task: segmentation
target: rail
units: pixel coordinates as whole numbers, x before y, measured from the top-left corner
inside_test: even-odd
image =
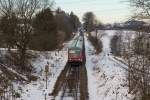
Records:
[[[75,100],[80,100],[80,96],[79,85],[80,81],[79,80],[79,66],[77,67],[70,66],[70,67],[67,72],[66,75],[66,77],[64,81],[62,86],[62,90],[61,99],[59,100],[66,100],[67,97],[70,97],[74,99]]]

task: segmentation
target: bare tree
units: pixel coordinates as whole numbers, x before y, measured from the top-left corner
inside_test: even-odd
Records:
[[[94,31],[95,25],[97,22],[96,18],[93,12],[86,12],[83,17],[83,20],[84,24],[83,22],[84,28],[87,32],[91,32],[93,29]]]
[[[149,82],[150,77],[149,74],[150,70],[150,66],[149,68],[150,62],[150,58],[149,60],[150,54],[150,40],[149,27],[145,27],[136,31],[137,35],[134,40],[133,44],[134,50],[133,48],[134,56],[135,57],[129,58],[131,62],[131,66],[132,66],[130,70],[132,70],[133,73],[129,72],[132,77],[131,84],[134,88],[135,89],[141,94],[141,99],[144,100],[149,100],[150,96],[150,85],[149,87],[150,81]],[[129,0],[131,4],[131,6],[135,8],[135,11],[136,15],[134,15],[134,18],[146,19],[150,19],[150,0]],[[136,88],[135,86],[136,83]]]
[[[150,77],[149,74],[150,69],[149,64],[150,66],[149,55],[149,51],[150,51],[149,47],[150,45],[149,36],[145,35],[145,33],[141,32],[136,32],[135,40],[131,38],[131,34],[126,35],[126,39],[127,43],[125,44],[124,42],[125,49],[126,49],[123,55],[126,60],[128,64],[128,72],[129,92],[132,93],[137,93],[137,92],[141,94],[142,95],[137,95],[139,96],[134,98],[140,98],[142,100],[148,100],[150,92],[150,85],[149,87],[150,81],[149,82]]]
[[[137,14],[133,17],[143,18],[141,19],[150,19],[150,0],[129,0],[131,4],[131,6],[136,8],[136,10]]]
[[[8,20],[8,24],[12,24],[8,27],[12,28],[13,27],[14,33],[11,38],[15,37],[13,45],[17,47],[19,55],[19,60],[20,70],[22,71],[26,69],[25,64],[26,66],[26,51],[30,40],[30,36],[32,32],[32,26],[31,28],[32,18],[36,12],[39,8],[40,4],[40,0],[0,0],[0,11],[2,15],[3,16],[7,16],[7,19],[12,19],[12,18],[14,15],[17,20],[11,23]],[[16,25],[14,28],[12,25],[13,23],[17,23],[14,25]],[[12,34],[11,31],[7,31],[11,33],[9,34]],[[7,25],[4,29],[6,29]],[[5,32],[4,30],[2,31]]]
[[[52,8],[55,3],[53,0],[41,0],[41,6],[43,7],[40,7],[44,9],[48,8]]]

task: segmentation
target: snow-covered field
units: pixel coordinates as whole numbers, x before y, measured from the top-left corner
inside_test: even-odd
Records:
[[[129,67],[120,62],[115,59],[114,58],[110,53],[110,40],[115,33],[116,35],[116,30],[110,30],[108,31],[99,31],[100,35],[99,34],[99,38],[101,38],[103,45],[103,51],[99,55],[95,55],[93,52],[95,51],[93,47],[86,37],[85,35],[86,60],[86,65],[88,77],[88,81],[89,99],[92,100],[130,100],[135,96],[128,94],[127,70],[123,68],[127,68]],[[32,61],[32,65],[34,66],[35,71],[34,75],[38,76],[38,80],[37,81],[22,85],[14,83],[15,88],[20,95],[21,93],[21,98],[16,99],[19,100],[45,100],[45,94],[47,99],[47,100],[51,100],[53,98],[52,97],[48,95],[52,92],[56,81],[61,72],[64,68],[66,64],[67,60],[67,45],[70,45],[71,41],[60,51],[44,52],[33,52],[37,55],[37,58]],[[48,82],[48,87],[46,90],[45,71],[45,66],[48,62],[49,63]]]
[[[17,93],[19,93],[21,97],[16,99],[19,100],[45,100],[45,98],[49,100],[54,99],[48,94],[51,94],[54,88],[55,82],[56,82],[58,77],[64,68],[67,62],[68,58],[68,49],[67,49],[72,43],[72,41],[68,41],[70,42],[64,43],[64,47],[63,49],[59,51],[55,50],[56,51],[41,52],[29,50],[28,52],[33,53],[31,54],[36,55],[36,58],[32,59],[31,64],[32,64],[34,69],[34,73],[33,74],[38,77],[37,81],[34,81],[27,84],[28,83],[21,83],[20,85],[20,82],[14,82],[13,85],[16,92]],[[47,90],[46,87],[46,79],[45,66],[48,65],[49,67],[48,75],[47,86]],[[2,48],[0,48],[0,53],[3,53],[3,56],[7,50],[8,49]],[[76,36],[74,38],[78,37],[79,34],[76,34]],[[10,69],[12,71],[17,74],[14,70]],[[18,74],[22,77],[24,77],[20,75],[21,74]],[[0,73],[2,73],[1,71],[0,69]],[[26,78],[27,77],[23,78],[26,79]],[[14,50],[16,50],[15,48]]]
[[[21,98],[18,98],[18,100],[44,100],[45,96],[46,93],[46,98],[50,100],[51,97],[47,95],[52,92],[54,86],[58,76],[59,76],[61,72],[64,68],[67,61],[67,51],[52,51],[54,52],[49,52],[39,53],[39,56],[37,60],[36,58],[36,60],[32,62],[35,69],[36,69],[36,73],[35,74],[39,77],[37,81],[36,82],[32,82],[26,85],[22,86],[19,85],[19,83],[17,87],[16,85],[16,87],[18,91],[21,95]],[[49,62],[49,66],[48,79],[48,86],[47,86],[48,88],[46,89],[45,66],[47,63],[48,62]],[[21,87],[22,89],[18,89]]]
[[[127,77],[127,71],[122,67],[126,67],[127,69],[127,66],[116,60],[110,55],[110,40],[112,36],[117,32],[112,30],[108,31],[99,31],[103,33],[100,34],[102,34],[101,39],[103,43],[103,52],[98,55],[91,55],[92,53],[90,52],[94,52],[93,48],[89,41],[88,41],[86,37],[85,37],[86,55],[86,64],[88,76],[88,81],[89,95],[89,99],[92,100],[130,100],[134,97],[132,95],[128,94]]]
[[[15,84],[17,92],[19,92],[21,94],[21,98],[18,98],[18,100],[45,100],[45,97],[48,100],[50,100],[54,98],[48,95],[51,94],[54,88],[55,82],[56,82],[58,77],[64,68],[67,62],[68,58],[68,53],[67,49],[70,44],[72,44],[72,41],[68,41],[70,42],[64,43],[64,47],[63,49],[59,51],[45,52],[32,52],[36,55],[38,55],[38,57],[37,59],[32,61],[32,65],[33,65],[36,72],[35,75],[39,77],[37,81],[36,82],[32,82],[26,85],[22,86],[21,87],[19,83],[18,85]],[[48,61],[49,65],[48,80],[47,90],[46,88],[45,67],[45,66],[47,63]],[[73,38],[75,38],[80,34],[75,34],[77,35]]]

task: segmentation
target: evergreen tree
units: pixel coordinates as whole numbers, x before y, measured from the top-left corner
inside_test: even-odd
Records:
[[[31,50],[32,49],[39,50],[52,50],[56,48],[57,46],[57,28],[55,20],[51,10],[49,9],[51,8],[48,8],[44,9],[38,13],[37,12],[35,19],[34,17],[33,23],[34,33],[32,37],[32,45],[30,45]]]

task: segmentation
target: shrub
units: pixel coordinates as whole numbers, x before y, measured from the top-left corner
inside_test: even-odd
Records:
[[[31,81],[37,81],[38,77],[34,75],[30,75],[29,77],[28,75],[28,79]]]
[[[90,35],[88,37],[90,41],[94,47],[96,51],[96,54],[100,53],[102,50],[102,42],[101,41],[96,38],[98,37],[94,37]]]

